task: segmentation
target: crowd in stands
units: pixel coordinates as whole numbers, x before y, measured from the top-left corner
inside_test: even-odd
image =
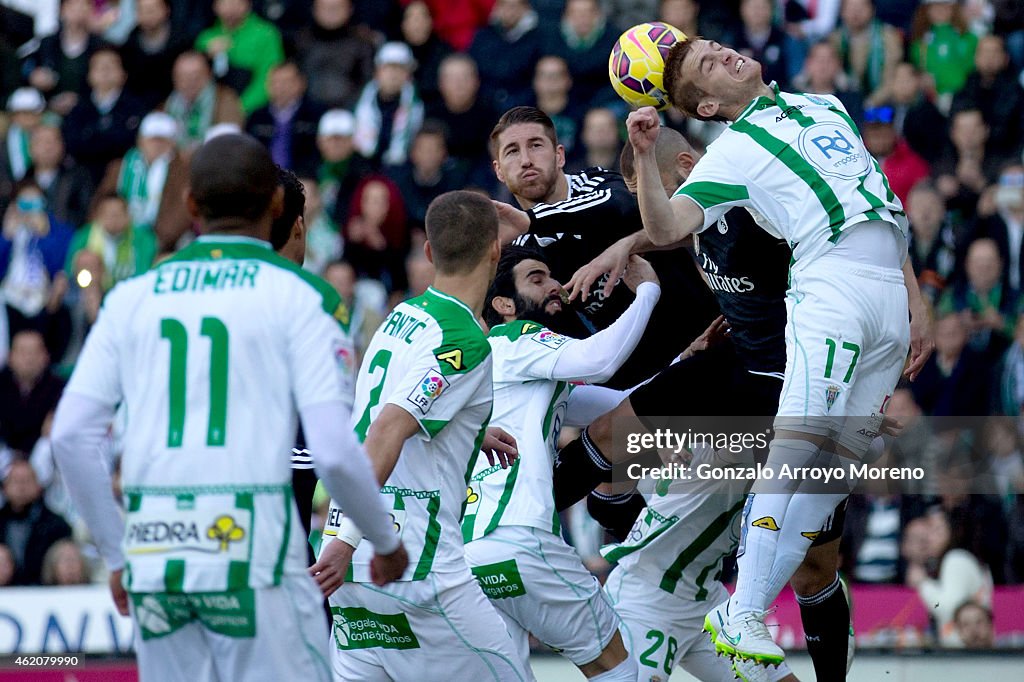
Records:
[[[63,493],[46,441],[54,406],[107,290],[172,253],[197,235],[183,198],[191,154],[213,130],[243,129],[267,145],[276,163],[300,175],[306,192],[307,268],[326,278],[350,304],[358,342],[364,344],[391,305],[426,288],[433,271],[422,253],[424,214],[431,199],[448,190],[468,187],[508,200],[491,167],[487,136],[502,111],[519,104],[537,105],[553,119],[571,171],[594,165],[616,169],[627,109],[607,84],[607,56],[621,30],[656,18],[754,55],[783,89],[834,94],[844,103],[907,210],[911,227],[910,257],[934,312],[936,351],[917,380],[895,391],[889,410],[906,422],[906,433],[888,455],[931,472],[914,496],[879,488],[851,500],[843,552],[844,572],[853,581],[910,585],[930,604],[942,593],[944,610],[933,613],[938,640],[991,644],[991,585],[1024,582],[1024,177],[1024,3],[1015,0],[268,0],[0,0],[0,471],[0,585],[77,584],[101,577],[81,526]],[[955,488],[943,459],[954,441],[968,451],[971,475],[990,473],[989,495]],[[700,146],[711,143],[721,128],[667,112],[663,120]],[[967,426],[941,419],[978,416]]]

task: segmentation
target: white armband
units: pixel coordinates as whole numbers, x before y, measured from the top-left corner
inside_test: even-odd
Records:
[[[338,526],[336,538],[348,544],[356,549],[363,537],[363,533],[349,517],[344,516]]]

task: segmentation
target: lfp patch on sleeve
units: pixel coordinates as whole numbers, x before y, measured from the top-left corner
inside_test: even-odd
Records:
[[[556,349],[565,343],[569,338],[546,329],[530,337],[532,340],[540,344],[549,348]]]
[[[446,390],[451,386],[448,381],[438,370],[430,369],[407,397],[408,401],[417,406],[423,414],[427,413],[434,402]]]

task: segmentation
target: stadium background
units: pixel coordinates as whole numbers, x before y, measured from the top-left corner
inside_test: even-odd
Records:
[[[595,165],[616,168],[626,110],[607,84],[606,57],[621,29],[654,18],[735,46],[759,59],[784,88],[834,93],[844,101],[907,207],[912,227],[911,258],[936,317],[936,353],[916,383],[898,390],[890,407],[930,439],[945,416],[987,416],[974,428],[951,431],[982,454],[972,465],[995,476],[997,495],[950,494],[936,472],[913,494],[872,493],[855,499],[844,537],[843,572],[852,583],[860,648],[916,652],[936,647],[1020,649],[1024,640],[1024,457],[1021,453],[1024,393],[1024,318],[1021,314],[1024,219],[1024,4],[1014,0],[845,0],[605,0],[313,0],[0,0],[0,216],[0,367],[0,653],[125,651],[126,637],[105,599],[104,572],[54,469],[47,439],[51,412],[106,290],[191,240],[194,233],[180,196],[190,153],[215,123],[236,123],[266,142],[276,160],[306,180],[311,269],[325,276],[351,304],[361,344],[395,302],[422,292],[433,274],[422,253],[422,222],[428,201],[444,191],[468,186],[508,200],[490,168],[486,136],[502,111],[517,104],[536,104],[554,119],[571,170]],[[991,576],[995,589],[958,598],[977,602],[975,630],[962,637],[949,608],[936,609],[920,599],[918,587],[930,575],[952,597],[962,576],[943,574],[943,559],[953,551],[968,552],[970,571]],[[917,679],[922,665],[938,666],[949,679],[968,679],[948,659],[865,657],[856,679]],[[591,569],[600,576],[609,570],[596,552],[603,539],[584,515],[571,513],[565,526]],[[696,125],[669,113],[664,120],[701,146],[714,140],[716,125]],[[48,216],[42,225],[24,218],[16,199],[33,197],[42,187]],[[802,646],[797,617],[783,608],[777,616],[786,646]],[[969,670],[999,672],[1007,657],[971,658]],[[933,452],[924,446],[905,456],[926,467]],[[559,660],[542,659],[542,668],[560,680]],[[111,438],[110,463],[117,466],[118,442]],[[171,119],[145,116],[159,108]]]

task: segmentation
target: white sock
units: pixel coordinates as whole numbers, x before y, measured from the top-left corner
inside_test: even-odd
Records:
[[[626,659],[619,664],[614,668],[593,677],[588,678],[589,682],[636,682],[639,676],[639,669],[636,660],[631,656],[627,655]]]
[[[790,480],[777,476],[783,464],[793,467],[807,466],[815,460],[819,447],[808,441],[793,439],[774,439],[770,446],[768,461],[766,466],[776,472],[776,476],[770,481],[758,481],[747,501],[741,522],[741,537],[737,563],[738,573],[736,590],[730,600],[730,618],[749,612],[761,613],[766,608],[771,570],[774,563],[779,540],[793,492]]]
[[[812,535],[821,529],[836,507],[847,495],[846,491],[835,493],[797,493],[790,501],[787,511],[789,522],[780,532],[775,558],[769,574],[769,587],[767,593],[766,605],[772,603],[803,561],[816,536]],[[809,538],[801,533],[809,533],[813,536]]]

